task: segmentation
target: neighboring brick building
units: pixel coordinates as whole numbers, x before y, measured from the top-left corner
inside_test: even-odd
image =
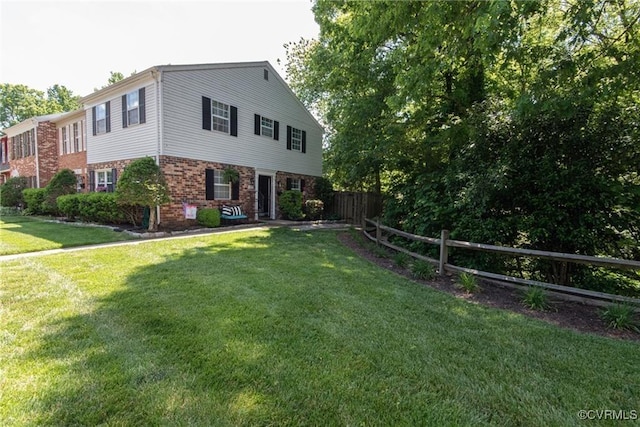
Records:
[[[85,191],[87,178],[86,158],[85,113],[84,108],[68,113],[60,113],[35,117],[3,130],[6,135],[6,148],[8,152],[2,151],[2,160],[6,159],[7,163],[0,163],[0,170],[5,178],[21,176],[28,178],[28,186],[36,188],[44,188],[58,171],[65,168],[73,170],[78,178],[78,191]]]
[[[164,173],[170,189],[171,202],[158,210],[159,223],[166,225],[187,222],[183,205],[194,205],[200,208],[239,204],[251,219],[280,217],[277,205],[278,195],[289,189],[301,191],[306,199],[312,198],[315,179],[322,175],[322,128],[267,61],[245,63],[156,66],[127,78],[82,98],[83,110],[33,118],[6,129],[10,176],[28,176],[32,187],[45,187],[55,173],[64,168],[74,170],[78,180],[78,191],[114,191],[118,177],[133,160],[152,156]],[[228,168],[238,172],[239,180],[233,183],[224,182],[223,175]]]
[[[60,113],[31,118],[2,131],[6,134],[9,154],[9,177],[23,176],[28,179],[29,187],[45,187],[59,169],[57,151],[57,132],[55,120],[64,115]]]

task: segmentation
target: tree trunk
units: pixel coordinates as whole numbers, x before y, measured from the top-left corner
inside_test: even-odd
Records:
[[[150,207],[149,214],[149,222],[148,231],[153,232],[157,231],[156,216],[156,209],[158,209],[154,206]]]

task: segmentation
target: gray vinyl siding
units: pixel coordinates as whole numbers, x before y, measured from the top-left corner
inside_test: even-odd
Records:
[[[264,80],[264,66],[239,67],[198,70],[164,71],[162,80],[163,112],[163,154],[173,156],[247,166],[256,168],[322,176],[322,129],[290,91],[269,69],[269,80]],[[238,137],[216,131],[204,130],[202,124],[202,96],[237,107],[238,113]],[[254,113],[279,122],[279,140],[254,134]],[[287,150],[287,125],[306,131],[306,152]]]
[[[108,98],[97,100],[86,106],[87,164],[107,162],[116,160],[133,159],[148,156],[156,156],[158,151],[158,138],[156,90],[155,82],[151,81],[140,83],[134,86],[123,88],[121,92],[110,94]],[[132,125],[123,129],[122,116],[122,95],[141,88],[145,86],[145,97],[146,123]],[[101,104],[110,100],[111,132],[93,135],[93,118],[92,107]]]

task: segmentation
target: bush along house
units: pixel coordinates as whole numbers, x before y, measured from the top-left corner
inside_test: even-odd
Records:
[[[315,179],[322,175],[322,128],[267,61],[263,62],[154,66],[82,98],[86,116],[86,154],[88,191],[113,191],[119,175],[131,161],[148,156],[153,157],[161,167],[170,188],[172,202],[159,208],[160,224],[171,225],[185,222],[185,206],[219,208],[225,205],[241,206],[250,219],[279,217],[277,206],[278,193],[290,189],[302,191],[306,200],[312,198]],[[225,179],[231,175],[238,179]]]

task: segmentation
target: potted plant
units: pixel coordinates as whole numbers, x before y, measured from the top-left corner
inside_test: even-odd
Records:
[[[223,179],[225,183],[236,183],[239,179],[239,172],[235,169],[228,167],[223,172]]]

